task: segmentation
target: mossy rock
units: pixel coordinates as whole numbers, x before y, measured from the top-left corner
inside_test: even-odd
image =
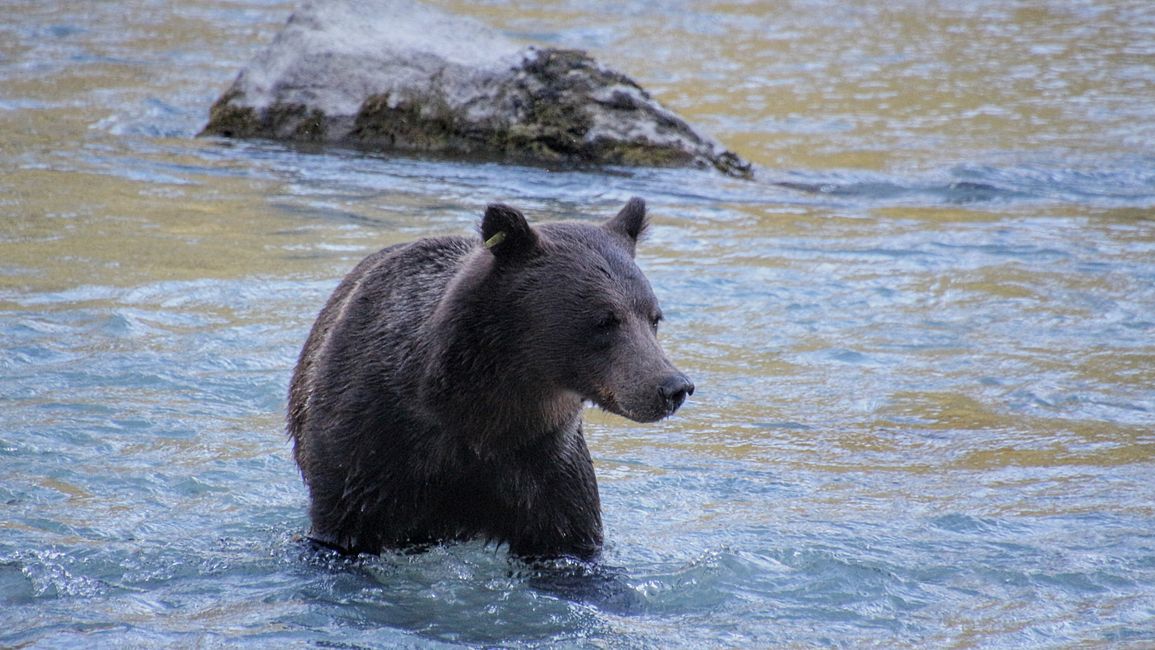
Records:
[[[629,77],[605,67],[581,50],[520,47],[477,22],[439,12],[408,0],[333,0],[306,5],[294,14],[270,47],[259,54],[212,107],[202,135],[350,145],[376,151],[437,152],[526,162],[652,166],[711,167],[731,176],[750,177],[751,166],[662,106]]]

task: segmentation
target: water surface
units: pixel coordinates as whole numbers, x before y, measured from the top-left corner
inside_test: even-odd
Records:
[[[682,170],[556,170],[195,139],[211,103],[289,14],[290,2],[159,0],[135,3],[6,2],[0,45],[0,647],[250,646],[897,647],[1149,647],[1155,643],[1155,152],[1155,13],[1144,3],[977,2],[958,8],[905,3],[623,3],[560,2],[528,7],[438,0],[438,6],[480,17],[517,38],[592,51],[761,168],[754,183]],[[540,221],[608,217],[631,195],[647,198],[655,224],[638,257],[665,306],[664,345],[699,388],[675,420],[644,426],[590,410],[587,431],[599,475],[608,543],[600,567],[527,568],[478,543],[349,562],[314,552],[298,541],[307,528],[306,498],[281,428],[288,376],[312,319],[342,274],[377,247],[426,235],[472,232],[486,202],[508,201]]]

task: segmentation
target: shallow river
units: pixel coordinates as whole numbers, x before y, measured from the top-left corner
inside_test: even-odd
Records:
[[[437,0],[527,41],[587,49],[760,167],[752,183],[697,171],[629,170],[575,171],[299,150],[274,144],[194,139],[213,100],[285,20],[292,6],[279,0],[92,2],[6,0],[0,28],[0,647],[329,646],[1153,648],[1155,639],[1155,14],[1148,2],[973,2],[959,8],[910,2],[646,3],[559,2],[533,7]],[[600,479],[608,545],[600,566],[530,569],[477,542],[422,553],[342,562],[304,546],[306,497],[283,434],[284,395],[297,351],[326,295],[359,258],[383,245],[432,234],[471,232],[486,202],[509,201],[540,221],[608,216],[633,194],[647,198],[655,224],[638,257],[665,306],[664,344],[699,389],[674,420],[644,426],[589,410],[587,432]]]

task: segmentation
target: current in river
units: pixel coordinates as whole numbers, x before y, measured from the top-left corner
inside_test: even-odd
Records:
[[[1155,648],[1155,12],[1148,1],[856,2],[431,2],[484,21],[524,42],[587,50],[759,167],[753,182],[690,169],[564,170],[196,138],[211,104],[293,11],[284,0],[83,2],[4,0],[0,29],[0,647]],[[637,257],[665,308],[662,343],[698,389],[674,419],[644,426],[590,409],[585,430],[600,482],[607,541],[601,564],[537,570],[479,542],[346,561],[305,545],[307,499],[283,429],[288,377],[313,319],[341,276],[372,250],[423,236],[472,233],[487,202],[515,204],[536,221],[605,219],[634,194],[646,198],[654,224]]]

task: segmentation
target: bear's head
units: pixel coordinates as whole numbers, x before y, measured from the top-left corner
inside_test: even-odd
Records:
[[[509,443],[574,421],[584,400],[637,422],[653,422],[673,414],[694,391],[694,384],[670,362],[656,339],[662,313],[651,286],[634,261],[635,246],[647,227],[644,201],[635,197],[614,217],[602,223],[564,222],[531,227],[520,211],[505,205],[489,205],[479,228],[483,245],[474,250],[452,282],[430,325],[439,334],[431,354],[437,359],[425,372],[425,403],[434,403],[443,423],[465,428],[479,452],[502,440]]]
[[[493,261],[491,272],[504,284],[511,317],[516,317],[521,348],[537,361],[536,379],[592,402],[606,410],[639,422],[652,422],[673,414],[694,390],[692,382],[669,361],[656,339],[662,313],[651,286],[634,261],[636,245],[648,226],[643,199],[633,197],[616,216],[599,225],[570,222],[531,227],[521,213],[505,205],[490,205],[481,224],[481,236]]]

